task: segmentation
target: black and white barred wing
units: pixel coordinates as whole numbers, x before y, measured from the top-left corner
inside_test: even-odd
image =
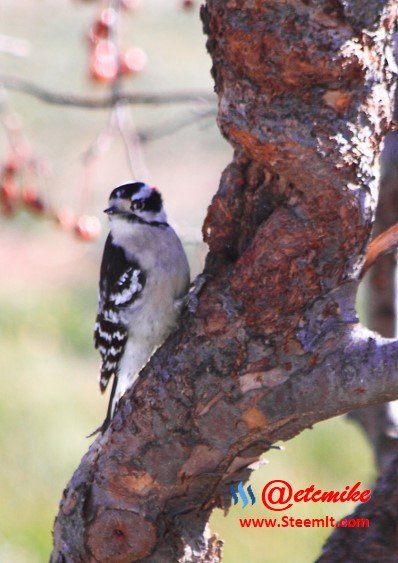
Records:
[[[112,240],[109,236],[105,247],[101,271],[99,308],[94,330],[94,342],[102,357],[102,364],[100,376],[100,390],[104,392],[112,375],[116,373],[126,345],[128,334],[125,322],[127,308],[134,304],[140,297],[145,284],[145,274],[141,269],[138,263],[132,262],[127,260],[122,249],[113,245]]]

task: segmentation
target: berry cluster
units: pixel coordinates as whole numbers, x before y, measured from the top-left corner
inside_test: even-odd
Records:
[[[41,186],[39,168],[28,143],[24,136],[17,117],[9,112],[3,122],[10,141],[10,155],[0,167],[0,215],[12,217],[20,210],[24,209],[38,216],[45,217],[61,228],[75,234],[78,238],[89,241],[98,238],[100,231],[100,223],[97,217],[76,213],[70,208],[54,209],[39,192],[37,185]],[[141,0],[120,0],[116,3],[111,0],[103,0],[102,7],[96,16],[87,36],[89,51],[89,73],[92,80],[100,83],[113,85],[115,81],[125,76],[132,76],[142,71],[147,63],[147,54],[138,46],[131,46],[124,50],[119,50],[118,37],[121,11],[133,11],[139,7]],[[193,9],[198,4],[193,0],[179,0],[182,9]],[[130,128],[127,118],[124,123],[120,116],[117,122],[122,135],[122,128]],[[101,133],[92,145],[98,148],[105,135]],[[83,164],[88,167],[88,163],[99,157],[94,152]],[[82,190],[88,190],[88,185],[83,185]]]
[[[135,75],[143,70],[147,62],[147,55],[141,48],[133,46],[120,53],[114,41],[118,19],[117,11],[109,7],[102,10],[95,20],[88,34],[89,46],[89,71],[92,80],[103,83],[111,83],[121,76]],[[122,4],[125,8],[132,9],[137,6],[137,0],[125,0]]]
[[[76,216],[72,210],[68,208],[64,208],[56,211],[46,204],[44,200],[39,194],[37,189],[32,185],[26,185],[22,182],[24,169],[26,165],[21,158],[12,156],[7,159],[3,165],[0,174],[0,210],[3,215],[9,217],[14,216],[18,210],[23,209],[33,213],[50,219],[61,228],[73,232],[79,239],[89,241],[98,238],[101,228],[100,223],[97,217],[84,215]]]

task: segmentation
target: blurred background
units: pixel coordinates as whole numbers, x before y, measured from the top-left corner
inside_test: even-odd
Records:
[[[113,130],[109,109],[87,109],[47,104],[23,93],[0,89],[0,167],[8,167],[17,143],[30,163],[20,176],[23,203],[15,210],[3,205],[0,221],[0,373],[0,562],[21,563],[47,562],[51,548],[51,531],[62,491],[91,442],[84,437],[102,422],[108,398],[100,395],[97,383],[99,358],[91,340],[96,307],[99,264],[107,226],[102,212],[111,189],[139,174],[162,191],[170,220],[184,241],[194,276],[201,270],[206,252],[201,236],[201,225],[223,169],[232,158],[232,149],[222,138],[215,124],[215,104],[199,102],[187,104],[130,106],[124,118],[132,135],[135,128],[141,135],[142,158],[136,158],[131,171],[121,135]],[[52,91],[74,93],[97,99],[110,93],[105,79],[90,77],[89,64],[94,48],[88,37],[104,6],[100,3],[66,0],[2,0],[0,7],[0,74],[25,79]],[[210,94],[213,87],[197,3],[168,0],[144,0],[137,9],[125,10],[121,15],[119,40],[124,47],[138,46],[149,59],[143,71],[124,78],[123,90],[152,92],[198,90]],[[269,479],[288,479],[296,489],[313,483],[324,490],[344,488],[359,481],[371,485],[375,472],[371,451],[357,427],[341,418],[320,424],[285,445],[285,451],[271,451],[264,457],[269,461],[253,474],[252,484],[257,493]],[[258,504],[245,509],[233,506],[226,517],[220,510],[214,513],[210,526],[225,540],[225,563],[303,562],[314,560],[330,529],[240,529],[237,517],[273,517]],[[344,516],[353,506],[308,504],[287,513],[297,517]],[[93,231],[72,227],[81,216],[98,217],[103,230],[97,238],[98,222],[89,222]],[[10,44],[9,38],[26,40]]]

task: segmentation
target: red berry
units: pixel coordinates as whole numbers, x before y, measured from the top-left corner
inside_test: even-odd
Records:
[[[118,71],[117,49],[111,41],[105,40],[100,40],[95,46],[90,58],[90,73],[93,80],[106,83],[112,82],[117,77]]]
[[[109,36],[109,27],[100,20],[96,20],[91,28],[89,32],[89,40],[94,44],[98,42],[99,40],[103,39],[107,39]]]
[[[22,195],[23,202],[28,209],[37,213],[41,213],[45,210],[45,206],[43,202],[37,193],[36,189],[31,187],[27,187],[29,188],[24,188]]]
[[[105,26],[109,29],[115,26],[115,25],[117,21],[117,15],[114,9],[112,8],[108,8],[103,10],[102,10],[99,21]]]
[[[2,215],[9,216],[14,215],[16,206],[17,198],[17,192],[15,183],[10,179],[3,181],[0,187],[0,201]]]
[[[3,203],[9,203],[14,202],[17,198],[17,189],[15,184],[13,180],[11,179],[7,179],[2,182],[2,183],[0,187],[0,198]]]
[[[62,229],[68,230],[74,228],[76,221],[75,214],[71,208],[66,207],[61,209],[55,213],[55,219],[57,223],[60,227]]]
[[[15,174],[18,169],[20,165],[19,159],[14,156],[10,156],[6,161],[3,168],[3,172],[4,176],[9,177],[13,176]]]
[[[129,49],[120,55],[119,61],[120,69],[120,73],[125,75],[130,74],[134,74],[138,73],[142,71],[146,65],[148,58],[145,52],[141,48],[137,47],[130,47]]]
[[[91,216],[83,215],[79,217],[79,218],[75,226],[75,233],[78,237],[83,240],[89,241],[97,239],[100,235],[101,227],[100,223],[97,217]]]

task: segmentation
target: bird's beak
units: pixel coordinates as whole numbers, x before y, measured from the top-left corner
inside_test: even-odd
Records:
[[[118,212],[118,210],[116,206],[112,206],[104,210],[104,214],[105,213],[109,215],[110,215],[114,214]]]

